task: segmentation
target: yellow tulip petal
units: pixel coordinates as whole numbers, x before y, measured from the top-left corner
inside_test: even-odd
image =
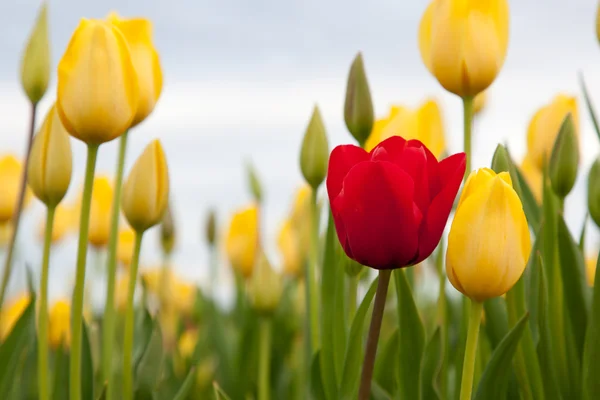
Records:
[[[252,273],[256,256],[258,244],[258,209],[256,205],[252,205],[241,210],[235,213],[232,218],[226,240],[226,252],[232,267],[240,272],[246,278],[250,277]]]

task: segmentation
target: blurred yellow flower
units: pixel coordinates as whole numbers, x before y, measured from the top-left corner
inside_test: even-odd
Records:
[[[250,299],[255,310],[261,313],[269,314],[274,312],[278,307],[283,291],[283,280],[279,273],[273,270],[265,254],[261,253],[257,261],[255,270],[251,278],[249,288]]]
[[[428,99],[415,109],[399,106],[392,106],[387,117],[377,120],[374,125],[371,134],[367,140],[364,148],[369,151],[382,141],[393,136],[401,136],[407,140],[416,139],[422,142],[438,159],[446,148],[443,122],[440,108],[436,101],[432,99]]]
[[[291,219],[286,219],[279,232],[277,244],[283,260],[283,269],[284,273],[293,277],[300,276],[303,272],[302,267],[303,255],[300,251],[300,246],[298,234],[294,229]]]
[[[577,101],[575,97],[559,94],[548,104],[542,107],[535,113],[528,126],[527,141],[528,154],[530,154],[532,162],[541,170],[543,167],[544,161],[549,159],[557,136],[560,128],[567,114],[571,113],[575,127],[575,133],[579,138],[579,117]]]
[[[487,104],[488,100],[487,90],[482,92],[481,92],[475,96],[473,104],[473,110],[474,114],[478,114],[482,112],[485,108]]]
[[[91,244],[97,247],[103,247],[107,245],[109,239],[110,229],[110,215],[112,206],[113,194],[113,187],[109,178],[105,176],[96,176],[94,179],[92,193],[88,239]]]
[[[251,276],[255,261],[258,244],[258,207],[253,204],[234,213],[232,217],[226,239],[226,252],[231,266],[247,278]]]
[[[0,186],[3,188],[0,192],[0,223],[6,222],[12,219],[16,209],[20,189],[23,166],[21,162],[13,155],[6,155],[0,158]],[[24,205],[28,204],[31,197],[31,192],[27,187],[26,191]]]
[[[4,341],[7,337],[29,304],[30,302],[30,296],[28,293],[24,293],[15,298],[10,301],[5,303],[3,309],[1,310],[0,323],[0,340]]]
[[[52,235],[51,240],[54,245],[65,237],[65,236],[73,231],[73,214],[74,210],[71,207],[60,204],[56,208],[53,225]],[[42,218],[40,223],[39,234],[40,240],[43,240],[44,236],[45,228],[45,218]]]
[[[526,155],[522,161],[520,168],[526,181],[535,197],[538,203],[542,203],[543,179],[543,173],[534,163],[530,155]]]
[[[186,329],[182,334],[178,342],[178,350],[181,357],[185,359],[189,359],[193,356],[198,340],[198,329]]]
[[[120,312],[124,312],[126,307],[127,301],[128,292],[129,288],[128,289],[129,281],[128,274],[124,274],[117,279],[115,286],[115,305],[116,309]]]
[[[284,221],[279,232],[277,243],[283,262],[283,269],[285,274],[296,277],[301,276],[303,272],[303,264],[307,256],[310,237],[311,207],[311,195],[312,191],[311,187],[307,185],[302,185],[296,192],[289,217]]]
[[[182,279],[173,272],[170,266],[166,268],[160,267],[149,268],[142,271],[141,276],[148,293],[155,295],[159,300],[163,294],[167,297],[164,299],[167,307],[175,309],[178,313],[186,315],[193,311],[196,299],[198,289],[196,285],[189,283]]]
[[[481,301],[504,294],[518,281],[524,270],[531,251],[530,233],[521,202],[513,188],[510,176],[507,172],[497,174],[492,170],[485,168],[471,172],[464,188],[450,229],[446,258],[446,270],[448,278],[454,287],[465,295],[476,301]]]
[[[132,127],[143,121],[153,110],[162,90],[162,72],[158,53],[154,46],[152,36],[152,24],[149,20],[141,18],[126,19],[119,17],[116,13],[112,13],[108,16],[108,20],[119,29],[124,36],[128,43],[131,57],[137,75],[139,90],[139,94],[136,114],[131,126]]]
[[[0,223],[0,247],[3,247],[8,245],[12,236],[13,230],[13,226],[11,222],[3,222],[5,223]]]
[[[71,309],[69,301],[64,299],[57,300],[51,308],[49,314],[49,323],[48,330],[50,346],[55,349],[65,345],[67,349],[70,345],[70,327]]]
[[[117,258],[118,262],[125,267],[128,267],[131,263],[133,255],[135,242],[135,231],[129,227],[125,227],[120,230],[118,235],[117,254]]]
[[[189,315],[193,310],[195,304],[197,292],[197,287],[194,285],[180,280],[177,276],[173,276],[173,282],[170,291],[170,295],[172,298],[174,307],[183,315]]]
[[[82,19],[72,36],[67,48],[58,65],[57,109],[64,126],[71,135],[88,144],[99,144],[110,141],[118,137],[130,127],[136,115],[139,95],[138,81],[127,42],[120,30],[108,22],[90,19]]]
[[[461,97],[474,96],[488,88],[495,79],[503,65],[507,53],[509,36],[509,6],[506,0],[475,1],[455,0],[432,0],[426,10],[419,25],[419,48],[424,64],[446,90]]]
[[[587,257],[585,261],[586,265],[586,279],[589,286],[593,287],[595,282],[595,278],[597,262],[597,257],[595,256],[590,256],[592,257]]]

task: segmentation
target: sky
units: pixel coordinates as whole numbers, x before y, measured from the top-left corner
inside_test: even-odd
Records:
[[[49,18],[52,47],[53,72],[80,17],[101,18],[113,10],[126,17],[143,16],[153,20],[155,42],[161,57],[166,86],[153,114],[130,134],[127,170],[151,139],[160,137],[167,153],[172,184],[171,193],[178,232],[178,244],[172,267],[189,279],[202,283],[206,282],[208,257],[203,237],[206,210],[216,208],[221,231],[225,229],[232,210],[250,202],[244,170],[244,163],[252,159],[264,184],[266,196],[265,242],[275,265],[279,260],[275,245],[275,235],[291,203],[294,191],[302,182],[298,164],[299,146],[314,104],[321,107],[331,146],[352,141],[343,123],[343,104],[348,67],[358,50],[363,53],[377,116],[383,116],[391,104],[415,106],[431,95],[441,102],[450,154],[462,150],[462,113],[460,99],[445,92],[421,62],[417,42],[418,23],[428,2],[424,0],[311,0],[265,1],[151,0],[109,1],[49,0]],[[489,106],[475,124],[473,166],[488,166],[497,143],[506,143],[516,159],[524,155],[527,125],[534,112],[559,92],[579,96],[583,160],[575,192],[566,202],[568,223],[577,236],[582,224],[587,170],[599,151],[598,141],[581,98],[577,74],[584,72],[590,92],[600,105],[600,46],[595,34],[596,2],[588,0],[545,0],[543,6],[535,0],[511,1],[510,45],[504,67],[489,92]],[[0,1],[0,153],[24,153],[29,107],[18,81],[21,52],[40,4],[38,0]],[[75,261],[75,238],[56,247],[52,263],[54,284],[50,296],[66,295]],[[20,240],[25,258],[35,269],[41,257],[39,246],[30,246],[44,212],[39,203],[28,212]],[[68,197],[74,198],[81,185],[85,154],[83,144],[73,141],[75,172]],[[112,177],[116,156],[116,142],[101,147],[98,170]],[[161,262],[156,248],[157,232],[150,232],[144,244],[142,263],[148,267]],[[53,75],[50,89],[41,103],[38,124],[55,98],[56,79]],[[10,289],[15,293],[24,285],[23,271],[17,273]],[[598,242],[597,227],[589,226],[591,242]],[[101,266],[87,274],[102,276]]]

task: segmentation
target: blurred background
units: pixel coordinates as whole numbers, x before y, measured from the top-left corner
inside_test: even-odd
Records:
[[[225,232],[231,210],[250,202],[244,163],[253,161],[265,188],[264,242],[275,266],[279,260],[275,244],[276,233],[301,180],[298,162],[299,146],[314,103],[321,107],[331,146],[352,141],[343,123],[343,106],[348,68],[357,51],[363,51],[377,117],[384,116],[392,104],[415,106],[431,95],[440,100],[450,154],[462,150],[462,105],[460,99],[446,93],[421,63],[416,31],[427,0],[334,0],[274,1],[141,0],[86,2],[75,0],[49,1],[49,18],[54,70],[80,17],[103,18],[113,9],[125,17],[144,16],[153,20],[155,41],[161,56],[165,85],[155,112],[130,134],[126,172],[151,138],[160,138],[166,149],[170,169],[172,205],[178,234],[173,268],[183,276],[203,286],[208,282],[208,255],[204,238],[207,209],[216,208],[220,234]],[[488,92],[488,106],[475,122],[473,167],[489,166],[497,142],[506,143],[517,161],[525,152],[527,126],[535,111],[559,92],[578,95],[582,134],[583,164],[575,190],[566,203],[568,223],[577,237],[584,220],[587,171],[599,148],[578,84],[578,71],[584,72],[592,98],[600,105],[600,46],[594,37],[597,2],[589,0],[546,0],[542,6],[538,0],[511,1],[511,39],[504,69]],[[24,154],[29,106],[18,79],[21,52],[39,6],[39,0],[0,1],[0,153]],[[26,286],[24,263],[37,270],[41,254],[39,226],[45,212],[40,203],[34,204],[24,216],[15,266],[8,297]],[[50,299],[70,295],[75,263],[75,236],[59,244],[52,252]],[[88,278],[97,282],[92,296],[97,308],[103,305],[104,256],[92,253]],[[85,155],[85,147],[74,139],[74,176],[67,199],[76,198],[82,184]],[[158,231],[145,236],[141,268],[155,266],[161,262],[158,247]],[[101,148],[97,171],[112,177],[116,158],[116,141]],[[38,110],[38,125],[54,100],[56,76]],[[587,243],[591,250],[599,246],[599,234],[590,223]],[[228,269],[222,268],[222,299],[228,298]]]

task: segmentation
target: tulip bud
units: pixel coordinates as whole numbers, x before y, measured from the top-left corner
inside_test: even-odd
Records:
[[[259,313],[270,314],[274,312],[279,304],[283,290],[283,284],[281,276],[273,270],[265,254],[261,253],[257,261],[256,269],[253,274],[250,284],[250,293],[253,306]]]
[[[171,209],[171,205],[169,201],[166,209],[162,219],[160,232],[161,238],[161,245],[164,253],[168,255],[172,253],[174,247],[175,241],[175,230],[173,218]]]
[[[358,53],[351,66],[347,83],[344,113],[346,125],[349,131],[359,143],[363,147],[371,132],[374,121],[374,114],[370,91],[368,82],[361,53]]]
[[[167,162],[162,146],[158,140],[153,140],[146,148],[133,167],[123,187],[122,208],[124,214],[132,228],[139,232],[143,231],[159,223],[167,207],[169,191],[169,180]]]
[[[68,189],[71,180],[72,166],[72,156],[69,135],[63,127],[55,107],[53,106],[48,113],[40,130],[34,139],[31,150],[28,165],[29,185],[38,199],[50,207],[54,207],[62,200]]]
[[[561,198],[565,198],[574,186],[578,171],[579,157],[578,140],[575,131],[575,127],[572,119],[571,114],[567,114],[562,124],[555,142],[551,155],[549,169],[549,175],[552,187],[555,193]]]
[[[590,215],[596,224],[596,225],[600,227],[600,157],[592,164],[588,177],[588,207]]]
[[[316,190],[323,181],[327,173],[327,166],[329,154],[328,140],[319,109],[315,105],[311,119],[306,130],[301,149],[300,158],[300,165],[302,173],[306,181]]]
[[[215,210],[210,210],[208,214],[208,216],[206,224],[206,238],[207,242],[211,247],[215,245],[216,239],[216,214]]]
[[[71,331],[70,327],[71,309],[69,302],[66,300],[57,300],[49,311],[48,336],[50,345],[53,349],[57,349],[63,346],[67,348],[70,346],[70,335]]]
[[[261,183],[257,173],[252,163],[247,163],[247,168],[249,187],[252,195],[256,202],[260,204],[262,202],[263,196],[262,184]]]
[[[26,94],[32,104],[37,104],[44,95],[47,89],[50,76],[50,49],[48,37],[47,4],[43,3],[39,11],[36,22],[27,43],[21,62],[21,83]]]
[[[512,186],[510,175],[506,172],[497,174],[491,170],[484,168],[471,173],[464,187],[449,234],[446,258],[446,270],[449,280],[455,288],[465,295],[476,301],[480,301],[503,295],[519,280],[528,261],[531,249],[530,233],[520,199]]]
[[[505,172],[509,172],[511,163],[510,158],[506,149],[502,144],[498,144],[494,153],[492,160],[492,168],[496,173]]]

